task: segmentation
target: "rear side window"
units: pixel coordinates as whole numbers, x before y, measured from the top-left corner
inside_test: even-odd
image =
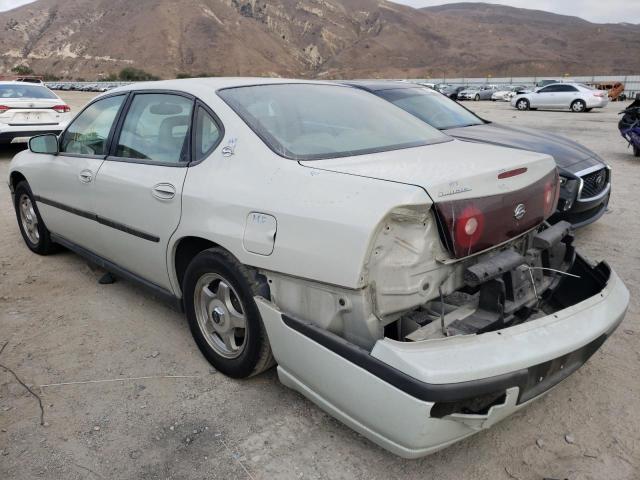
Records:
[[[202,107],[198,107],[196,114],[195,133],[195,151],[196,161],[202,160],[212,152],[218,144],[221,139],[222,131],[212,116]]]
[[[294,83],[227,88],[217,93],[232,108],[275,153],[292,160],[311,160],[341,157],[401,149],[448,141],[451,139],[418,119],[374,95],[354,88],[335,85]]]
[[[97,101],[85,109],[70,125],[62,137],[61,145],[60,149],[62,153],[68,153],[84,155],[107,155],[107,140],[115,119],[122,104],[125,98],[124,94],[107,98]]]
[[[11,84],[9,85],[0,85],[0,98],[25,99],[57,99],[58,97],[46,87],[31,85],[15,85]]]
[[[179,95],[169,94],[136,94],[128,110],[118,141],[115,155],[119,157],[170,164],[177,164],[188,160],[188,142],[193,104],[192,100]]]
[[[578,91],[576,88],[570,85],[559,85],[557,91],[562,92],[574,92]]]

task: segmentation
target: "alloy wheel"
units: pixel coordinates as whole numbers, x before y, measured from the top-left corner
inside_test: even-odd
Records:
[[[198,325],[209,345],[221,356],[229,359],[236,358],[242,353],[247,342],[247,323],[246,316],[236,291],[226,279],[215,273],[208,273],[201,276],[196,284],[194,292],[194,306]]]
[[[40,240],[40,234],[38,228],[38,219],[31,199],[28,194],[24,194],[20,197],[19,206],[20,220],[26,236],[32,244],[37,245]]]

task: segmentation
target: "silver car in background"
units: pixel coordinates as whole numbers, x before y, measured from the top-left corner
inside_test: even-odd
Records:
[[[483,85],[481,86],[472,86],[458,93],[457,98],[459,100],[472,100],[476,101],[485,100],[490,100],[492,96],[498,89],[498,87],[494,85]]]
[[[548,85],[533,92],[525,93],[518,93],[511,101],[511,105],[521,111],[530,110],[534,110],[539,108],[552,109],[569,109],[574,112],[588,112],[595,108],[603,108],[609,103],[608,94],[606,91],[596,89],[580,83],[556,83]]]
[[[505,86],[500,89],[492,94],[491,99],[493,101],[510,101],[515,96],[517,92],[521,92],[527,90],[527,87],[521,85],[517,86]]]

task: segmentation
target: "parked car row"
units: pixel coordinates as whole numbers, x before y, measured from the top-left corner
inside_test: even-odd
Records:
[[[119,83],[95,83],[87,84],[89,83],[67,82],[61,83],[46,83],[47,87],[53,90],[72,91],[102,92],[105,92],[122,85],[124,85]]]
[[[552,223],[569,178],[582,190],[596,188],[608,198],[609,170],[595,154],[565,139],[487,122],[436,92],[409,83],[338,82],[246,78],[202,78],[133,84],[96,96],[60,133],[31,137],[28,150],[15,155],[8,172],[18,226],[27,247],[39,255],[50,254],[61,245],[177,304],[186,314],[195,342],[206,359],[220,372],[239,378],[258,374],[276,364],[280,380],[377,444],[407,458],[426,455],[488,427],[529,404],[580,368],[618,327],[626,312],[630,293],[607,263],[591,264],[575,251],[570,222]],[[578,175],[568,163],[558,170],[558,158],[571,158],[599,173],[594,178]]]

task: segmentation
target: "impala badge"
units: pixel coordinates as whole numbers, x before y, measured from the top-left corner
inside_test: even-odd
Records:
[[[227,145],[221,151],[221,152],[224,157],[228,157],[232,156],[235,152],[236,140],[236,138],[230,138]]]
[[[524,204],[520,203],[515,207],[514,212],[514,217],[516,220],[520,220],[524,217],[526,213],[526,209]]]

